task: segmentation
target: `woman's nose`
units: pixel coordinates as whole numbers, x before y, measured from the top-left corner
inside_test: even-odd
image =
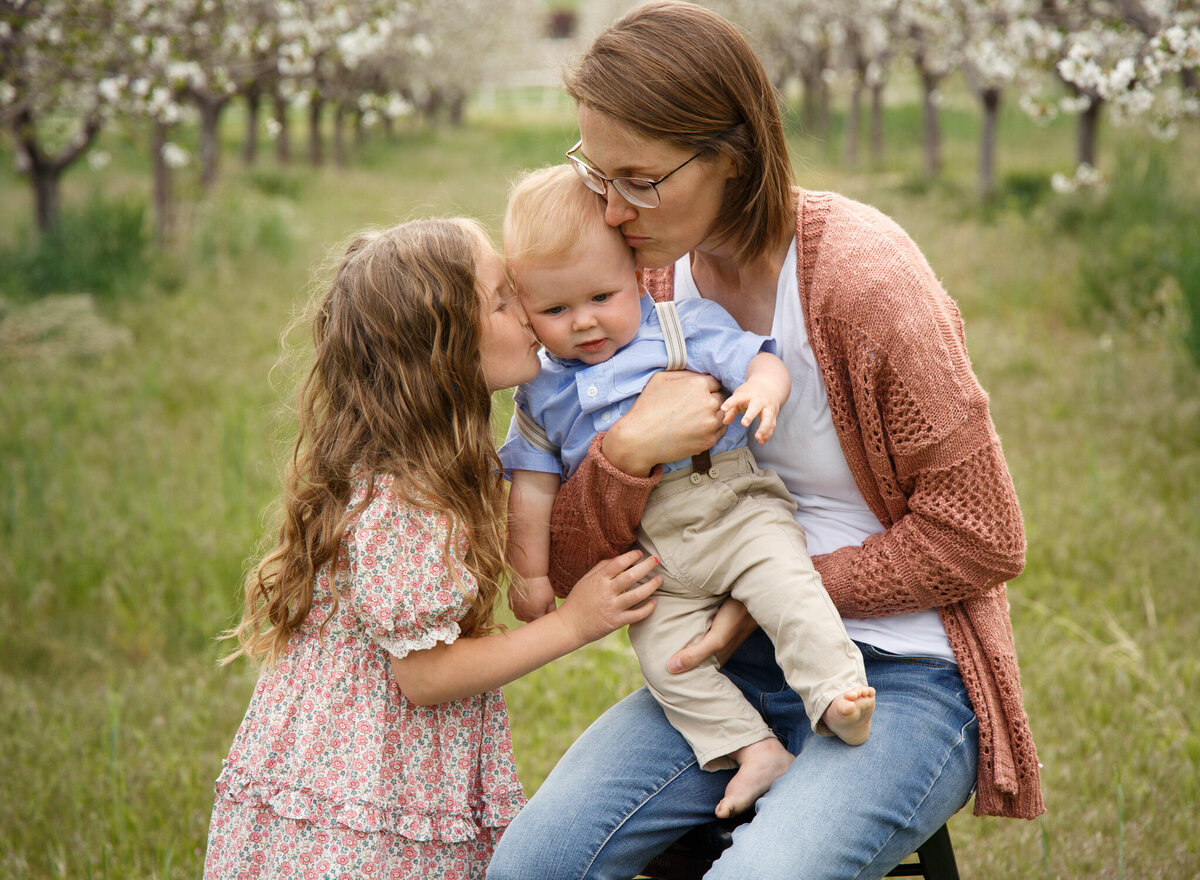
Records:
[[[637,209],[620,195],[611,183],[607,187],[606,197],[605,220],[608,225],[614,228],[619,228],[624,222],[637,218]]]

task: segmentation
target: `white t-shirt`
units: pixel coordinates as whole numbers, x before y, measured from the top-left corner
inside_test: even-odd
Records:
[[[764,446],[750,438],[750,446],[761,467],[774,469],[797,501],[796,520],[806,530],[809,553],[816,556],[859,543],[884,529],[865,502],[848,467],[830,415],[825,385],[808,341],[797,279],[795,242],[794,238],[778,280],[776,304],[771,333],[778,345],[778,353],[792,376],[791,394],[781,410],[773,436]],[[954,662],[954,657],[937,611],[928,610],[879,618],[861,619],[844,618],[845,629],[853,639],[896,654],[940,657]],[[685,256],[675,264],[674,296],[677,301],[701,296],[691,273],[690,258]]]

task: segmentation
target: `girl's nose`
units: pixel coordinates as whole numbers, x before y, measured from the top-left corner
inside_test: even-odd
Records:
[[[584,309],[574,312],[573,328],[577,331],[589,329],[597,325],[598,322],[595,315],[591,310]]]

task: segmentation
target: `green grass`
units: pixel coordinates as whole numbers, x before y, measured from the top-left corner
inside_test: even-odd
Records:
[[[289,368],[276,367],[281,333],[307,295],[312,272],[353,230],[425,214],[472,213],[496,231],[509,181],[522,169],[556,160],[574,139],[570,114],[547,112],[516,124],[481,118],[458,132],[407,131],[390,143],[374,139],[348,169],[277,168],[266,150],[257,170],[241,169],[229,134],[220,190],[207,201],[181,200],[179,238],[141,287],[97,299],[95,319],[126,331],[120,343],[71,355],[51,346],[13,358],[0,349],[0,705],[0,877],[197,877],[215,778],[254,683],[248,669],[217,669],[215,635],[235,618],[241,572],[261,538],[288,432]],[[1100,328],[1079,320],[1080,264],[1091,242],[1061,229],[1042,181],[1071,164],[1073,132],[1067,124],[1043,130],[1006,113],[999,157],[1013,194],[984,210],[973,202],[977,124],[952,102],[943,182],[915,187],[922,161],[911,107],[892,112],[887,167],[848,175],[837,167],[838,144],[795,143],[802,182],[878,204],[911,231],[964,313],[974,366],[984,382],[1022,502],[1029,541],[1028,570],[1009,587],[1028,707],[1042,760],[1048,814],[1036,823],[957,816],[951,827],[963,878],[1180,878],[1200,873],[1200,846],[1189,821],[1200,795],[1198,618],[1190,607],[1200,563],[1200,397],[1175,314]],[[640,681],[624,636],[618,634],[507,687],[519,770],[531,792],[589,720]],[[97,190],[109,201],[147,199],[149,181],[132,136],[114,131],[105,146],[115,157],[104,175],[82,170],[67,177],[66,208],[82,211]],[[5,153],[0,156],[0,246],[28,235],[29,195]],[[1194,198],[1199,138],[1194,130],[1166,154],[1173,186]],[[0,320],[19,309],[0,276]]]

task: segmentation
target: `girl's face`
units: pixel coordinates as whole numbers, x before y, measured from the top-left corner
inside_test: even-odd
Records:
[[[627,244],[633,249],[639,269],[665,267],[693,250],[718,250],[721,243],[710,240],[711,232],[723,204],[726,182],[736,175],[736,169],[727,155],[720,154],[712,158],[700,158],[685,165],[658,186],[661,203],[655,209],[640,208],[629,203],[609,184],[607,194],[606,223],[621,230]],[[665,141],[645,137],[612,116],[581,104],[578,115],[582,144],[578,154],[607,178],[624,176],[658,180],[687,160],[693,153]]]
[[[476,269],[481,291],[480,298],[482,337],[480,346],[484,375],[490,391],[495,391],[515,386],[534,378],[540,370],[540,362],[537,355],[538,343],[531,330],[525,314],[510,285],[500,257],[488,243],[482,246]]]

